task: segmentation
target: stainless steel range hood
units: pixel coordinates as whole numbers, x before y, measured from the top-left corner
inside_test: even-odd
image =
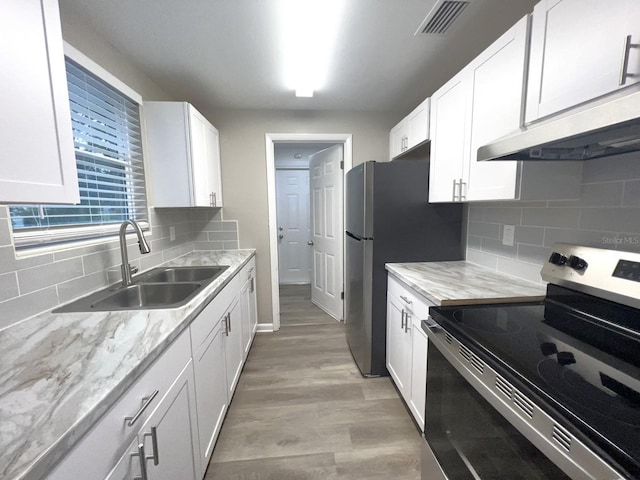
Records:
[[[478,161],[495,160],[584,160],[615,155],[633,151],[640,151],[640,90],[626,96],[553,120],[529,127],[518,132],[499,139],[478,149]]]

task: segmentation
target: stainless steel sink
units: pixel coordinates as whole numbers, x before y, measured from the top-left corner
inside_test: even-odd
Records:
[[[165,283],[151,283],[147,284],[135,284],[119,290],[103,299],[96,302],[91,305],[91,309],[102,311],[129,309],[168,308],[182,304],[186,300],[192,297],[195,292],[201,288],[201,284],[197,283],[177,283],[173,284]]]
[[[211,267],[162,267],[154,269],[133,279],[134,284],[126,287],[119,286],[101,290],[55,309],[53,313],[131,310],[170,308],[175,308],[185,304],[192,298],[205,286],[214,280],[229,267],[225,266],[213,266]]]
[[[134,283],[166,283],[189,282],[200,282],[205,281],[210,282],[216,278],[228,268],[228,266],[205,266],[201,267],[162,267],[154,269],[145,274],[143,274],[138,278],[134,279]]]

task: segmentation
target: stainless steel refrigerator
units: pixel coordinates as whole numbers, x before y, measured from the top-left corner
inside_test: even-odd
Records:
[[[385,364],[386,350],[386,304],[387,274],[384,263],[459,260],[463,258],[461,238],[462,234],[462,204],[428,204],[428,182],[429,165],[428,161],[400,160],[392,162],[366,162],[355,167],[346,174],[345,263],[345,324],[347,340],[354,359],[364,377],[388,375]]]

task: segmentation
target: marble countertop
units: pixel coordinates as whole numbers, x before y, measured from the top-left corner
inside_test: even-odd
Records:
[[[436,304],[443,305],[455,305],[487,303],[501,303],[527,301],[538,301],[544,299],[546,292],[546,285],[538,284],[507,275],[464,261],[446,261],[442,262],[394,263],[386,264],[386,269],[426,298]]]
[[[78,313],[43,313],[0,332],[0,480],[33,480],[43,478],[51,469],[117,400],[189,324],[207,304],[255,254],[255,249],[228,251],[193,252],[168,262],[164,266],[230,265],[228,269],[181,308],[127,311]]]

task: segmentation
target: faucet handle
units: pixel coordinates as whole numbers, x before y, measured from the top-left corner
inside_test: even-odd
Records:
[[[132,266],[129,264],[130,273],[133,275],[134,274],[138,273],[139,269],[137,266]]]

